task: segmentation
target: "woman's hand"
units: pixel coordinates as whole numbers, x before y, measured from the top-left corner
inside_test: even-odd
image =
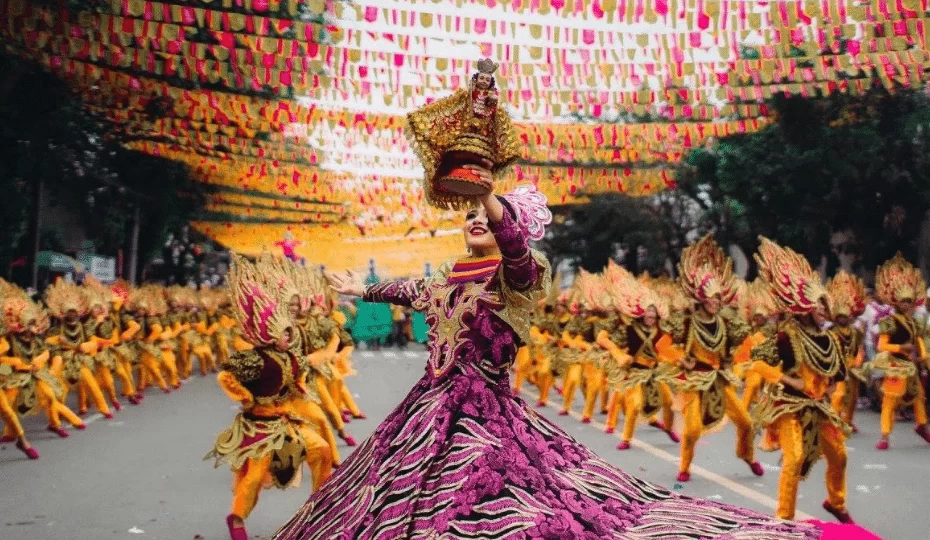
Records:
[[[362,277],[349,270],[342,273],[336,273],[326,272],[325,276],[332,289],[341,294],[359,297],[364,295],[366,288]]]
[[[495,223],[499,222],[503,219],[504,207],[494,194],[493,174],[491,170],[493,163],[487,160],[482,160],[481,165],[465,165],[464,167],[470,170],[480,177],[481,181],[488,189],[487,193],[478,197],[478,200],[485,209],[489,220]]]

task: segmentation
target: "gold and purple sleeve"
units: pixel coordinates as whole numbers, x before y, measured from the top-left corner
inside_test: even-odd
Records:
[[[388,303],[405,307],[412,307],[413,302],[419,298],[423,290],[425,283],[422,279],[419,280],[400,280],[384,282],[368,286],[362,299],[367,302],[380,303]]]
[[[502,220],[496,223],[489,220],[489,227],[496,240],[502,256],[503,277],[509,287],[516,291],[526,291],[536,283],[539,276],[539,269],[536,261],[531,253],[527,237],[517,224],[513,210],[505,199],[499,198],[505,209]]]

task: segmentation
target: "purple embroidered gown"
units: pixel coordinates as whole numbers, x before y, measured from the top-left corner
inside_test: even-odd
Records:
[[[515,539],[684,539],[717,538],[756,540],[835,538],[814,524],[785,522],[742,508],[683,496],[636,478],[608,464],[513,395],[508,374],[521,340],[520,334],[528,330],[532,307],[548,285],[548,265],[544,258],[530,251],[525,237],[508,211],[501,222],[490,226],[504,257],[498,270],[472,279],[443,267],[431,280],[389,282],[370,287],[365,300],[389,302],[425,311],[429,327],[429,361],[426,373],[406,398],[276,535],[276,540],[510,538]]]

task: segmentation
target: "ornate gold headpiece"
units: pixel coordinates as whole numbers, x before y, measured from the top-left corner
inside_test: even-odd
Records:
[[[287,329],[292,327],[294,323],[287,310],[287,300],[284,293],[290,286],[289,272],[283,261],[268,257],[262,257],[255,264],[237,254],[233,259],[228,281],[230,285],[235,307],[235,314],[246,340],[255,345],[273,345]]]
[[[611,274],[608,279],[609,287],[609,294],[617,310],[623,315],[630,318],[640,318],[645,316],[649,307],[655,307],[659,318],[667,318],[669,314],[669,302],[661,296],[657,292],[651,285],[652,279],[637,278],[621,267],[615,265],[614,267],[609,266],[605,273]]]
[[[606,311],[611,308],[609,295],[606,292],[605,282],[600,275],[581,270],[578,275],[573,286],[577,289],[579,299],[582,305],[588,309],[600,311]]]
[[[718,295],[725,306],[733,302],[736,292],[733,270],[733,262],[716,243],[712,236],[708,234],[696,243],[689,246],[683,250],[679,264],[680,284],[683,289],[692,299],[702,302]]]
[[[113,295],[109,288],[104,285],[93,276],[87,275],[83,282],[83,286],[88,299],[88,304],[91,309],[98,307],[108,308],[112,299]]]
[[[840,316],[857,317],[863,313],[867,304],[864,282],[859,278],[841,269],[833,278],[828,281],[826,288],[833,316]]]
[[[878,268],[875,279],[876,287],[876,294],[880,301],[886,304],[893,304],[907,300],[914,301],[917,305],[924,304],[926,285],[919,270],[906,260],[899,251],[895,257],[887,261]]]
[[[772,293],[783,309],[793,314],[807,314],[816,310],[820,301],[826,297],[826,291],[822,285],[820,276],[811,266],[807,259],[789,248],[783,247],[764,237],[760,237],[760,248],[755,256],[759,269],[759,275],[769,287]]]
[[[774,316],[779,312],[779,305],[768,284],[760,278],[746,284],[739,296],[739,304],[740,310],[744,319],[748,320],[757,315],[761,315],[767,318]]]
[[[498,69],[499,65],[489,58],[483,58],[476,63],[476,67],[479,72],[484,74],[493,75],[496,71]]]
[[[69,311],[76,311],[79,316],[83,316],[87,314],[89,306],[89,299],[86,291],[74,283],[60,279],[46,290],[46,301],[49,308],[53,315],[59,318],[63,318]]]
[[[0,319],[0,327],[9,332],[22,333],[30,324],[35,323],[37,334],[44,334],[50,326],[49,314],[37,304],[20,288],[7,282],[0,280]]]

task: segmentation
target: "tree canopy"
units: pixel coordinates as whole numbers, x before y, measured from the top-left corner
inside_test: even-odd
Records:
[[[772,125],[757,133],[726,138],[716,145],[691,152],[678,173],[678,189],[702,208],[704,222],[716,231],[719,241],[739,245],[747,254],[755,251],[758,235],[764,235],[802,252],[815,263],[825,258],[835,264],[838,251],[854,255],[857,264],[870,269],[900,251],[913,260],[916,256],[917,240],[930,200],[930,101],[925,93],[907,90],[895,94],[874,90],[863,96],[836,94],[824,99],[778,98],[771,103],[776,118]],[[843,232],[852,240],[836,246],[835,235]]]

